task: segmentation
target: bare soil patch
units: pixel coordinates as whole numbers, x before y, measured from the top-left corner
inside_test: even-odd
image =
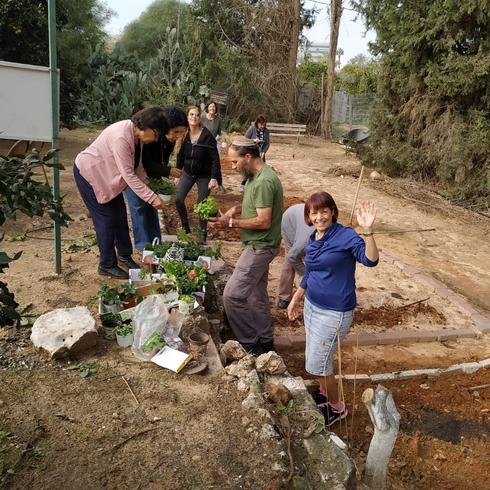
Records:
[[[34,352],[26,331],[0,331],[0,431],[11,434],[0,438],[1,472],[14,465],[16,473],[7,477],[7,488],[197,488],[261,488],[278,476],[273,466],[278,457],[277,443],[260,439],[241,424],[240,398],[234,390],[209,377],[182,378],[155,367],[135,362],[112,344],[102,340],[96,349],[82,360],[95,362],[97,373],[84,381],[64,363],[46,363]],[[463,387],[488,382],[488,370],[467,376],[426,380],[431,389],[420,388],[421,380],[388,385],[402,414],[402,427],[392,463],[392,488],[460,489],[470,485],[484,489],[488,480],[488,439],[482,436],[488,429],[488,390],[475,397]],[[489,220],[451,205],[407,183],[392,180],[366,181],[361,188],[360,200],[373,198],[378,206],[378,229],[388,233],[376,237],[381,249],[419,267],[438,278],[486,312],[490,311]],[[63,274],[54,275],[52,233],[45,219],[23,217],[5,227],[7,238],[16,240],[1,243],[7,253],[24,250],[22,258],[12,264],[5,276],[18,301],[38,315],[54,308],[85,304],[96,314],[94,299],[99,286],[97,247],[68,248],[94,231],[74,185],[70,167],[76,154],[98,134],[95,130],[62,131],[61,184],[67,210],[75,220],[63,233]],[[399,328],[472,327],[467,317],[410,276],[382,261],[375,270],[358,269],[360,319],[359,331],[380,331]],[[341,221],[346,223],[357,184],[359,162],[340,147],[312,139],[300,146],[273,143],[267,159],[280,174],[285,190],[285,208],[303,200],[316,190],[327,190],[334,195],[341,211]],[[490,357],[489,337],[442,343],[344,348],[342,354],[344,372],[353,374],[357,360],[357,372],[373,373],[412,368],[438,367]],[[353,435],[349,439],[360,470],[366,456],[370,422],[358,399],[362,389],[358,385]],[[241,202],[240,176],[223,161],[225,194],[216,196],[224,210]],[[224,258],[233,265],[241,252],[237,230],[210,231],[210,239],[222,238]],[[287,321],[284,310],[273,310],[276,333],[301,333],[304,326]],[[282,352],[292,373],[305,375],[302,352]],[[270,301],[274,303],[282,257],[272,262],[269,287]],[[424,308],[409,310],[401,320],[395,315],[400,306],[429,296]],[[165,213],[170,232],[178,230],[179,222],[173,205]],[[448,441],[437,438],[444,432],[459,430],[464,439]],[[141,403],[138,407],[119,376],[126,376]],[[393,234],[387,232],[436,227],[437,232]],[[352,385],[346,385],[347,403],[352,406]],[[189,211],[195,200],[195,193],[189,194]]]

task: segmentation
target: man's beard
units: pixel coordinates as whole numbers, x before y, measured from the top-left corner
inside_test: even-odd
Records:
[[[252,171],[246,168],[242,168],[241,171],[241,175],[242,173],[243,178],[248,180],[250,178],[254,175]]]

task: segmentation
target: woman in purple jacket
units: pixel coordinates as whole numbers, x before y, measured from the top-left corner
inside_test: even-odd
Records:
[[[378,250],[373,235],[373,226],[376,215],[376,209],[372,203],[364,203],[357,212],[357,220],[363,231],[364,239],[352,229],[337,223],[338,209],[332,196],[325,192],[316,192],[306,201],[304,213],[306,225],[314,225],[316,231],[312,234],[305,250],[305,274],[288,307],[288,315],[291,320],[297,319],[300,313],[299,305],[304,296],[304,320],[306,336],[306,372],[319,377],[320,389],[314,397],[325,418],[326,425],[330,426],[348,415],[344,402],[339,399],[337,385],[333,372],[333,355],[337,341],[343,339],[347,334],[352,323],[356,304],[355,285],[355,269],[357,261],[370,268],[377,265],[379,258]]]

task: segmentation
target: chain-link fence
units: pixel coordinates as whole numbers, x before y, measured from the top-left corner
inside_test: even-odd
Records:
[[[374,95],[361,95],[359,96],[351,95],[345,92],[335,91],[334,94],[332,108],[332,120],[334,123],[345,124],[352,128],[354,126],[368,126],[370,112],[374,101]]]

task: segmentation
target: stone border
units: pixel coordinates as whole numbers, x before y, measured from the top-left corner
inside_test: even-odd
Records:
[[[457,374],[470,374],[474,373],[480,369],[490,367],[490,357],[477,362],[471,362],[452,365],[446,368],[435,368],[400,371],[371,375],[362,374],[350,375],[342,375],[342,379],[347,381],[366,382],[378,383],[384,381],[402,380],[419,377],[434,377]],[[337,374],[336,379],[340,378]]]
[[[415,266],[406,263],[383,252],[383,258],[397,267],[401,270],[413,275],[418,280],[433,288],[436,293],[447,299],[454,305],[460,308],[475,323],[475,328],[467,328],[461,329],[455,328],[447,329],[418,331],[404,330],[375,333],[349,334],[343,341],[341,345],[348,346],[392,345],[419,342],[427,342],[449,340],[455,340],[463,338],[479,338],[483,334],[490,334],[490,319],[477,310],[465,299],[457,294],[440,281]],[[274,343],[281,348],[305,348],[305,335],[290,335],[288,336],[275,336]]]

